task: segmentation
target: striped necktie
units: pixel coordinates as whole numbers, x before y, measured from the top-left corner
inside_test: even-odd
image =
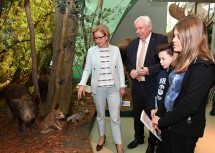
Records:
[[[142,46],[139,56],[138,61],[137,68],[143,67],[144,56],[145,52],[145,47],[146,41],[142,41]],[[137,79],[140,83],[140,80],[141,82],[142,76],[138,76]]]

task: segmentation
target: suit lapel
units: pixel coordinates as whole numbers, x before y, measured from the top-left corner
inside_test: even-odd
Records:
[[[153,44],[155,44],[154,41],[155,41],[155,37],[153,36],[155,36],[153,32],[151,35],[151,36],[147,50],[147,52],[145,56],[145,60],[144,64],[147,63],[147,59],[149,59],[150,51],[152,47],[153,49]]]
[[[101,66],[100,61],[100,50],[98,46],[97,47],[95,50],[95,55],[97,60],[96,61],[97,65],[96,63],[96,67],[100,69],[100,64]],[[93,54],[92,56],[94,56]]]
[[[136,43],[134,46],[134,50],[132,51],[134,56],[133,57],[133,61],[135,61],[134,66],[135,70],[136,68],[137,58],[137,54],[138,50],[139,42],[140,39],[137,39],[135,43]]]

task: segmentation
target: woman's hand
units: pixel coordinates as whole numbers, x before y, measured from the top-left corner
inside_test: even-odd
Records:
[[[78,99],[81,99],[83,93],[84,97],[85,95],[85,86],[81,85],[80,87],[79,85],[78,95]]]
[[[120,96],[123,96],[125,93],[125,88],[120,88]]]
[[[152,123],[158,125],[158,120],[159,122],[160,117],[159,117],[155,115],[155,116],[152,117]]]
[[[158,125],[154,124],[153,125],[154,129],[160,133],[161,135],[161,131],[158,127]]]
[[[158,127],[158,122],[160,118],[161,117],[159,117],[155,115],[152,117],[153,128],[154,127],[157,131],[161,132],[161,131]]]

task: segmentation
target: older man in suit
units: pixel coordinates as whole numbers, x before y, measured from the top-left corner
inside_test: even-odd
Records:
[[[128,148],[132,149],[138,145],[144,143],[144,126],[140,119],[141,113],[144,109],[150,117],[150,101],[152,97],[152,91],[156,82],[156,77],[161,68],[158,57],[156,55],[156,48],[160,45],[167,42],[167,37],[163,35],[154,33],[152,31],[152,22],[148,16],[139,16],[134,22],[134,26],[138,37],[131,42],[129,44],[127,51],[127,55],[126,68],[131,77],[132,83],[132,94],[133,108],[134,122],[135,138],[132,142],[128,144]],[[151,132],[148,140],[148,144],[149,144],[147,148],[146,153],[153,153],[155,148],[157,139]]]

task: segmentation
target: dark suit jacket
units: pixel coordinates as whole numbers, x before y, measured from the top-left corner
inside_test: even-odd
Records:
[[[156,54],[156,50],[159,45],[163,44],[168,42],[166,36],[160,34],[152,33],[151,36],[148,47],[145,59],[144,66],[149,68],[149,75],[146,75],[145,78],[146,85],[149,92],[152,93],[153,88],[156,82],[156,77],[158,73],[162,68],[159,62],[159,59]],[[129,74],[134,69],[136,69],[136,64],[138,47],[139,43],[139,38],[137,38],[130,42],[127,50],[127,55],[126,68]],[[132,80],[133,86],[134,84],[139,82],[135,79],[132,79]]]

